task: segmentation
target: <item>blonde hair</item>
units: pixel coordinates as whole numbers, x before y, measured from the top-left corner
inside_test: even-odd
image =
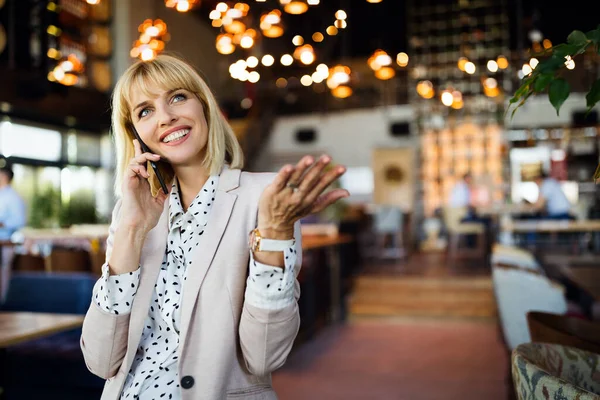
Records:
[[[114,89],[112,97],[112,132],[116,147],[117,158],[116,175],[114,190],[117,196],[121,196],[121,186],[125,172],[134,154],[133,138],[135,139],[132,129],[133,125],[131,114],[133,106],[131,102],[133,90],[140,90],[149,97],[160,87],[164,90],[179,89],[184,89],[194,94],[202,103],[208,128],[208,136],[207,147],[202,165],[211,175],[219,173],[226,162],[233,168],[243,168],[243,153],[240,145],[231,127],[224,117],[214,96],[205,82],[191,65],[182,59],[169,55],[159,55],[153,60],[146,62],[139,61],[128,68],[118,81]],[[158,166],[168,188],[175,176],[171,165],[166,162],[158,162]],[[152,169],[148,167],[149,179],[153,195],[160,191],[160,184]]]

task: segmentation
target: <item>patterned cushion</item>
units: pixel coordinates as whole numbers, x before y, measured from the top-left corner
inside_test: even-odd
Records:
[[[559,400],[600,400],[600,355],[583,351],[575,348],[545,343],[525,343],[517,347],[512,353],[512,372],[516,392],[520,400],[544,400],[548,399]]]

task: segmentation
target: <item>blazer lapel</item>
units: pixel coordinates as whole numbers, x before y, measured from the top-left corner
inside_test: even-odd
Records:
[[[132,305],[128,339],[128,350],[127,357],[124,362],[128,369],[132,362],[140,342],[144,325],[150,305],[154,288],[164,256],[166,248],[168,232],[169,202],[167,198],[162,214],[156,227],[152,229],[146,239],[142,249],[140,261],[141,266],[140,279],[137,292]]]
[[[200,289],[212,262],[223,235],[230,219],[237,196],[229,191],[239,186],[240,170],[233,170],[225,167],[221,173],[213,207],[210,213],[206,229],[199,246],[193,250],[191,257],[192,265],[188,266],[186,281],[184,285],[182,296],[181,325],[181,334],[182,338],[179,349],[181,353],[185,345],[189,323],[190,323]]]

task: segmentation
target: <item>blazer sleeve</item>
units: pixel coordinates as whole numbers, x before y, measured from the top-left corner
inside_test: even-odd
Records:
[[[103,311],[93,299],[84,319],[80,344],[87,368],[94,374],[104,379],[112,378],[117,374],[126,352],[129,322],[129,313],[118,315]],[[118,221],[121,204],[120,199],[114,207],[107,241],[106,260],[108,260],[112,251],[114,235]],[[94,294],[98,288],[94,287]],[[102,280],[101,278],[96,285]]]
[[[298,301],[300,294],[300,286],[297,279],[302,263],[302,252],[300,223],[295,224],[296,251],[297,255],[294,271],[295,276],[294,285],[294,301],[287,306],[277,309],[269,309],[254,306],[245,301],[242,312],[239,329],[240,343],[246,366],[252,375],[264,376],[269,374],[282,366],[285,362],[299,330],[300,320]]]

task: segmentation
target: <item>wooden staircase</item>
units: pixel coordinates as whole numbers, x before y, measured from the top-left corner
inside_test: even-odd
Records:
[[[425,317],[448,318],[473,318],[496,319],[496,308],[491,277],[449,277],[445,278],[378,276],[363,276],[356,279],[349,301],[349,312],[351,317]]]

